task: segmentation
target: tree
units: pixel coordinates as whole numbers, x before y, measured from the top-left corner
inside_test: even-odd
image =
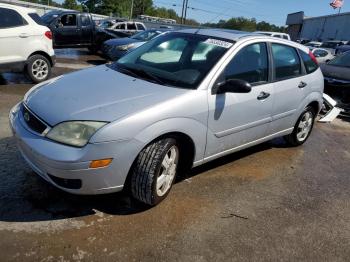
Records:
[[[62,5],[62,7],[66,8],[67,9],[76,10],[78,9],[78,5],[76,1],[77,0],[65,0]]]

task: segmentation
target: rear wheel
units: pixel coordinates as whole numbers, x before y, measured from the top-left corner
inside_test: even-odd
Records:
[[[301,145],[306,142],[306,141],[310,135],[313,128],[315,117],[315,112],[313,108],[309,106],[303,111],[296,124],[292,133],[284,137],[284,138],[289,145],[293,146],[297,146]]]
[[[46,80],[50,77],[51,73],[51,65],[48,59],[45,57],[41,55],[33,55],[28,59],[26,67],[26,73],[29,77],[34,83],[38,83]]]
[[[179,157],[179,148],[174,138],[165,138],[152,143],[142,150],[138,156],[132,170],[131,179],[131,189],[133,197],[140,201],[149,205],[155,205],[159,203],[164,199],[165,199],[169,192],[175,179],[178,167]]]

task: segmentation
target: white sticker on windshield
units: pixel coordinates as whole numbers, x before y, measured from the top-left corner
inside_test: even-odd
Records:
[[[210,44],[218,46],[225,48],[229,48],[234,44],[232,43],[216,39],[212,39],[210,38],[208,39],[203,43],[205,43]]]

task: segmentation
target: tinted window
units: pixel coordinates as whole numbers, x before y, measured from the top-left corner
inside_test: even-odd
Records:
[[[128,26],[128,30],[136,30],[136,25],[133,23],[128,23],[127,28]]]
[[[283,38],[287,40],[288,40],[288,36],[287,35],[283,35]]]
[[[326,57],[328,54],[328,52],[324,50],[314,50],[313,52],[316,58],[317,57]]]
[[[279,38],[283,38],[282,37],[281,35],[273,35],[273,37]]]
[[[136,26],[137,24],[137,29],[140,30],[145,30],[145,27],[141,24],[137,23]]]
[[[330,65],[346,67],[350,67],[350,53],[348,52],[344,53],[342,55],[338,56],[334,59],[329,62]]]
[[[52,12],[49,12],[45,14],[41,17],[42,21],[44,21],[44,23],[48,25],[49,24],[56,18],[59,16],[59,12],[55,11],[50,11]]]
[[[307,73],[311,73],[317,70],[318,69],[318,65],[311,59],[310,55],[300,50],[299,51],[299,52],[301,56],[304,63],[305,67]]]
[[[287,78],[296,77],[300,75],[301,75],[301,65],[299,57],[297,51],[292,47],[291,47],[284,45],[276,44],[272,44],[272,51],[274,62],[275,70],[275,74],[276,80],[287,79]]]
[[[224,73],[226,79],[239,79],[244,80],[250,83],[264,82],[268,82],[268,58],[267,53],[266,44],[262,43],[256,43],[258,44],[253,44],[246,47],[241,50],[234,56],[233,60],[229,63],[225,69]]]
[[[22,26],[26,24],[27,24],[20,14],[15,11],[11,9],[4,8],[0,8],[0,28],[6,28]]]
[[[28,14],[32,19],[33,20],[38,24],[41,25],[45,25],[41,18],[40,17],[37,13],[30,13]]]
[[[86,15],[81,15],[81,25],[84,26],[89,26],[90,24],[90,20],[88,16]]]
[[[62,26],[66,27],[67,26],[77,26],[77,19],[75,14],[65,14],[67,15],[63,15],[60,19],[60,22]]]
[[[119,29],[123,30],[127,29],[125,28],[125,24],[118,24],[120,25],[116,25],[115,29]]]

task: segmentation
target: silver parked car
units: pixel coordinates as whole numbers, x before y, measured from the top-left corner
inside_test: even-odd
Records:
[[[103,65],[69,74],[42,83],[34,87],[25,95],[24,100],[10,111],[10,122],[21,153],[33,170],[50,183],[67,192],[78,194],[100,194],[119,191],[126,185],[130,186],[133,197],[150,205],[156,205],[168,195],[175,178],[176,174],[187,168],[200,165],[217,158],[283,135],[287,142],[294,146],[303,144],[309,136],[313,127],[314,120],[322,105],[323,77],[314,57],[308,48],[293,42],[261,35],[249,34],[226,30],[190,29],[163,35],[152,40],[112,64]]]

